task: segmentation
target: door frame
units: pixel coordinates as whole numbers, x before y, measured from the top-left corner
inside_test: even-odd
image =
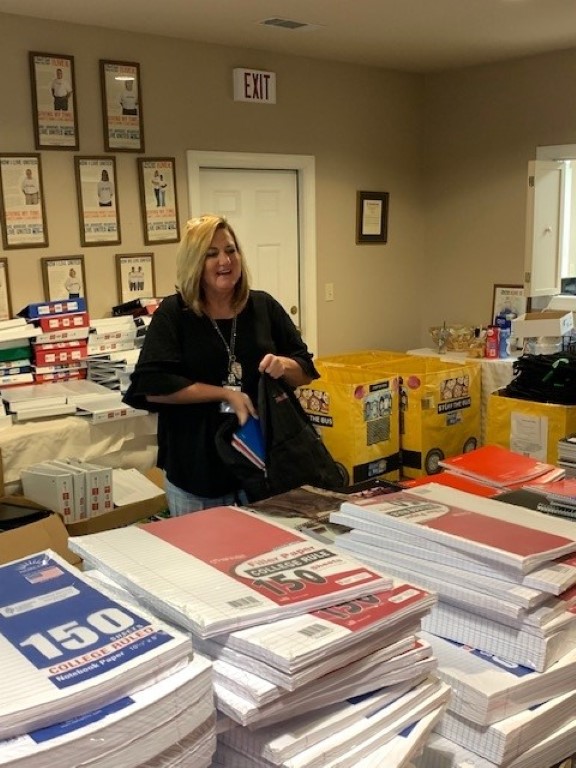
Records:
[[[258,153],[246,153],[215,151],[187,150],[188,189],[189,195],[189,213],[191,217],[203,213],[200,209],[200,172],[202,168],[240,170],[294,170],[297,174],[299,249],[299,286],[301,329],[309,349],[318,355],[317,300],[316,210],[315,205],[315,157],[310,155],[293,155]]]

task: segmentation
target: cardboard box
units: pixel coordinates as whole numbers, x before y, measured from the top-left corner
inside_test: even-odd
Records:
[[[574,325],[573,313],[560,310],[546,310],[541,312],[531,312],[520,316],[512,320],[512,336],[519,338],[548,337],[558,337],[568,333],[573,329]]]
[[[60,555],[73,565],[79,566],[82,558],[68,550],[68,533],[60,517],[56,514],[52,514],[44,519],[7,531],[0,533],[0,565],[39,552],[50,549]],[[14,497],[6,497],[6,501],[17,506],[24,505],[24,501]],[[39,506],[26,501],[26,506]]]

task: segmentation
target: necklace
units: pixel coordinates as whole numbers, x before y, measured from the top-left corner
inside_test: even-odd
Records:
[[[212,317],[209,317],[211,324],[225,346],[228,356],[228,384],[234,385],[241,381],[242,377],[242,366],[237,360],[234,353],[235,349],[237,329],[237,316],[235,315],[232,321],[231,335],[229,345],[224,337],[217,323]]]

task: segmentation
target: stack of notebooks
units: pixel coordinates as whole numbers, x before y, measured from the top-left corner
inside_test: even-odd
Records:
[[[547,517],[536,512],[431,483],[411,490],[389,495],[384,502],[376,504],[343,503],[340,511],[331,515],[333,521],[353,529],[338,539],[338,545],[374,566],[383,568],[400,578],[406,578],[429,587],[434,583],[440,602],[423,622],[428,631],[471,645],[540,671],[555,661],[576,643],[576,617],[555,597],[573,584],[573,568],[556,563],[556,559],[576,552],[576,531],[570,522]]]
[[[37,331],[33,344],[33,367],[34,381],[39,384],[51,382],[64,381],[86,378],[87,339],[89,331],[89,318],[85,299],[80,297],[70,300],[41,302],[29,305],[18,313],[21,318],[25,318],[31,328]]]
[[[56,765],[103,768],[115,765],[130,768],[175,765],[174,748],[182,755],[183,744],[191,760],[188,764],[208,768],[215,747],[214,708],[212,700],[210,663],[199,657],[193,659],[190,638],[161,622],[139,607],[112,596],[105,588],[92,582],[53,552],[45,551],[0,567],[0,643],[2,647],[3,673],[0,683],[0,765],[45,768]]]
[[[567,477],[576,477],[576,435],[570,434],[558,440],[558,463],[565,471]]]
[[[137,416],[147,415],[148,411],[131,408],[122,402],[120,393],[114,392],[102,385],[86,379],[60,381],[53,383],[48,387],[41,384],[33,384],[27,386],[0,388],[0,396],[5,404],[8,413],[18,422],[54,416],[71,415],[82,416],[92,422],[99,423]]]
[[[439,463],[447,472],[503,490],[508,488],[519,487],[527,483],[537,481],[542,483],[560,479],[564,476],[564,470],[547,462],[538,460],[526,455],[520,454],[496,445],[485,445],[473,451],[441,460]]]
[[[136,327],[131,317],[114,317],[94,320],[92,320],[90,328],[90,333],[88,339],[88,356],[90,356],[135,349]]]
[[[450,688],[434,675],[436,664],[429,643],[415,638],[422,620],[435,602],[435,596],[406,582],[397,581],[332,547],[239,508],[222,507],[147,525],[69,539],[70,548],[82,556],[86,565],[100,571],[159,615],[192,632],[194,648],[213,660],[217,709],[229,718],[219,737],[220,765],[237,766],[248,760],[250,765],[323,766],[352,766],[377,754],[386,766],[405,765],[419,749],[446,706]]]
[[[447,711],[434,728],[441,742],[434,737],[417,764],[425,768],[443,766],[476,767],[533,765],[538,768],[551,763],[525,762],[527,754],[546,755],[543,746],[554,732],[571,721],[576,701],[573,682],[576,665],[576,623],[574,589],[576,574],[576,531],[572,523],[432,483],[390,495],[376,504],[345,503],[331,519],[352,529],[338,539],[339,545],[370,564],[438,592],[439,602],[423,620],[421,638],[430,644],[438,661],[438,676],[454,690]],[[576,728],[571,735],[564,735],[565,752],[560,751],[558,760],[576,750]]]
[[[39,334],[40,330],[28,324],[24,318],[13,319],[0,321],[0,386],[4,388],[18,386],[33,382],[32,353],[31,341]]]

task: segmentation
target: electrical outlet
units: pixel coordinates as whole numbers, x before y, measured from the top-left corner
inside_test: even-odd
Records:
[[[334,284],[330,282],[325,284],[325,300],[328,301],[333,301],[334,299]]]

